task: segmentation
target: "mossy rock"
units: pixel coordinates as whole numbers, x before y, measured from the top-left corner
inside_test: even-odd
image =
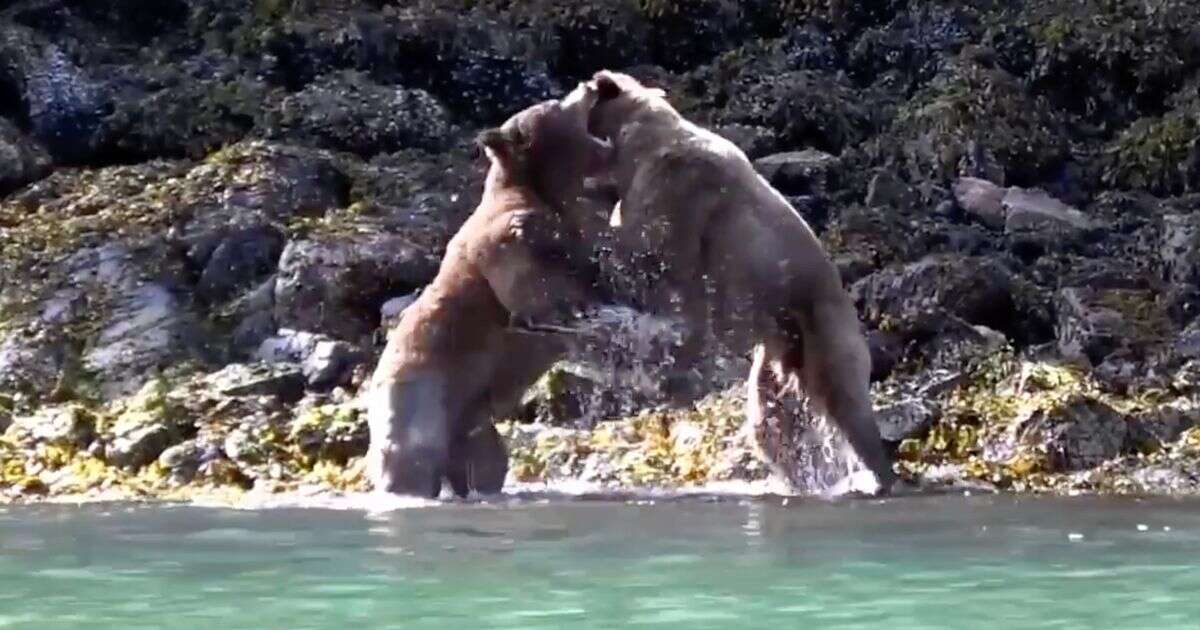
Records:
[[[1013,15],[1002,15],[1001,19],[1017,23],[1027,28],[1037,53],[1030,73],[1035,90],[1052,97],[1055,103],[1083,116],[1099,128],[1111,131],[1131,120],[1160,108],[1166,98],[1197,63],[1194,29],[1200,18],[1200,6],[1190,0],[1167,0],[1149,3],[1138,0],[1031,0]]]
[[[163,451],[182,440],[193,424],[185,417],[185,410],[169,398],[170,384],[164,379],[151,379],[135,395],[117,405],[114,416],[102,426],[108,442],[105,454],[106,461],[133,471],[157,460]]]
[[[931,180],[947,184],[961,174],[970,174],[971,165],[993,160],[1002,168],[1007,184],[1032,185],[1055,174],[1068,157],[1067,132],[1064,116],[1046,99],[1028,94],[1017,79],[977,57],[977,51],[966,51],[901,108],[890,128],[872,140],[868,152],[874,160],[895,166],[913,181]]]
[[[288,438],[306,460],[314,465],[321,460],[344,466],[351,459],[364,456],[368,448],[369,434],[365,414],[358,408],[350,404],[323,404],[312,407],[301,413],[291,425]]]
[[[1200,99],[1188,107],[1173,110],[1161,116],[1140,119],[1124,130],[1107,146],[1102,178],[1106,185],[1128,190],[1147,190],[1155,194],[1167,196],[1200,190]]]

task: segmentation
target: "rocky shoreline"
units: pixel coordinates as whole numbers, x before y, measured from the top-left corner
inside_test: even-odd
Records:
[[[469,140],[474,130],[565,89],[600,66],[622,69],[664,87],[686,115],[736,141],[806,217],[836,258],[869,332],[875,368],[873,390],[882,428],[905,476],[927,487],[950,483],[1017,492],[1200,495],[1200,151],[1200,8],[1189,2],[1026,0],[1013,3],[904,0],[870,3],[605,0],[570,6],[536,0],[391,3],[371,0],[238,2],[19,0],[0,9],[0,502],[81,498],[176,499],[362,490],[366,428],[355,394],[376,358],[387,323],[433,275],[446,241],[478,201],[483,166]],[[769,475],[742,420],[741,358],[721,356],[703,377],[712,395],[692,409],[660,409],[654,390],[654,360],[614,357],[611,348],[574,358],[539,382],[520,415],[501,424],[511,452],[511,485],[585,483],[600,488],[699,488],[714,484],[768,484]]]

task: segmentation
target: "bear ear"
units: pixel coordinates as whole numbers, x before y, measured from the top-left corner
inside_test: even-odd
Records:
[[[483,130],[477,134],[475,141],[480,148],[495,154],[504,155],[508,153],[511,145],[511,140],[508,133],[502,128],[497,127]]]
[[[593,79],[593,83],[601,101],[607,100],[615,98],[621,94],[622,89],[612,74],[606,70],[602,70],[594,74]]]

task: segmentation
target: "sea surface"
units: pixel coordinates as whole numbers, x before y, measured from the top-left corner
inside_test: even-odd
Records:
[[[589,628],[830,628],[947,629],[1200,628],[1200,503],[1187,501],[954,495],[824,501],[698,497],[670,499],[598,500],[525,497],[490,503],[445,503],[385,511],[294,507],[242,510],[174,505],[107,504],[0,507],[0,626],[25,629],[236,628],[326,629]]]

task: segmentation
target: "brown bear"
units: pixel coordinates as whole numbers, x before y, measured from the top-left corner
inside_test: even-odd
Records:
[[[763,367],[773,367],[775,397],[790,383],[802,388],[818,411],[835,422],[886,493],[896,478],[883,446],[869,398],[870,356],[853,303],[843,287],[839,273],[812,230],[788,201],[756,172],[746,155],[731,142],[683,118],[667,100],[663,91],[645,86],[627,74],[601,71],[575,91],[597,93],[589,122],[590,133],[612,142],[614,154],[612,175],[620,200],[611,217],[628,256],[656,252],[664,267],[656,301],[647,307],[680,316],[692,325],[692,337],[681,349],[676,362],[684,369],[696,363],[704,349],[703,333],[710,330],[731,347],[745,352],[758,343],[750,386],[752,412],[762,413]]]
[[[481,203],[450,241],[436,277],[415,302],[404,310],[393,330],[370,382],[367,404],[370,439],[368,455],[369,473],[377,490],[433,498],[439,494],[444,477],[457,495],[500,492],[507,472],[507,455],[491,419],[516,407],[520,395],[569,348],[570,336],[543,324],[572,317],[572,313],[595,303],[585,244],[578,241],[579,229],[562,214],[562,205],[580,195],[585,177],[607,166],[611,147],[587,134],[586,125],[595,94],[578,90],[572,99],[546,101],[516,114],[499,127],[481,132],[476,138],[490,162]]]

